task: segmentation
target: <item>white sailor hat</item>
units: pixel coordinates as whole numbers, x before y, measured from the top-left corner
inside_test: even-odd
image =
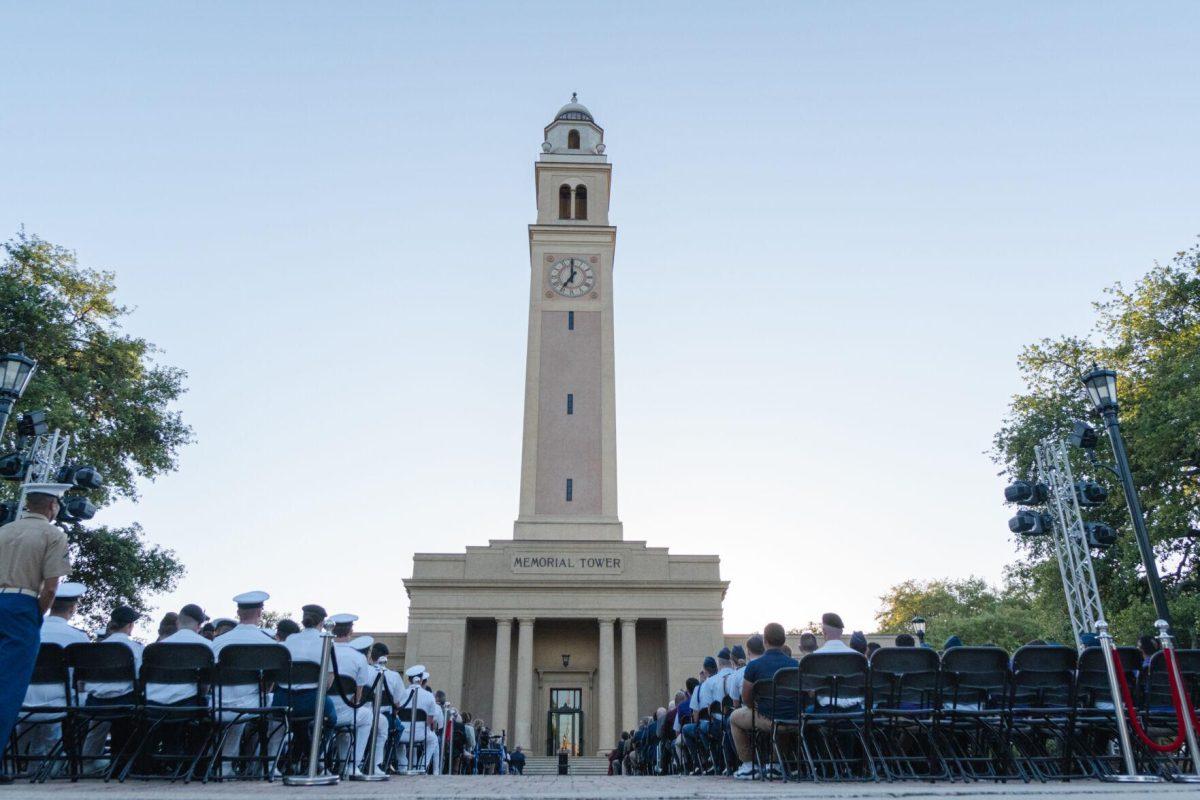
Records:
[[[364,651],[371,647],[375,641],[374,637],[367,635],[361,635],[349,641],[348,644],[353,650]]]
[[[260,608],[271,597],[267,592],[259,590],[255,590],[242,593],[232,598],[239,608],[247,609],[256,608]]]
[[[86,590],[84,584],[76,582],[64,582],[59,585],[55,599],[58,600],[76,600],[84,594]]]
[[[346,613],[331,615],[327,621],[336,625],[351,624],[358,620],[358,616],[354,614]]]
[[[423,671],[421,676],[422,680],[428,680],[430,677],[430,673],[426,670],[427,671]]]
[[[73,484],[53,483],[31,483],[24,486],[26,494],[45,494],[61,499],[64,493],[68,490],[74,488]]]
[[[425,670],[424,665],[415,665],[406,670],[405,674],[409,679],[419,678],[424,674]]]

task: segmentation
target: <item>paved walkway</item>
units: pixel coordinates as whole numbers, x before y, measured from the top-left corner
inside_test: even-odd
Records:
[[[1009,796],[1044,799],[1166,797],[1200,797],[1198,787],[1174,784],[1132,786],[1083,781],[1060,784],[905,784],[827,785],[739,782],[724,778],[586,777],[459,777],[394,777],[387,782],[371,783],[350,782],[331,787],[286,787],[278,783],[178,784],[128,782],[124,784],[87,782],[38,785],[18,784],[0,788],[0,800],[11,798],[57,800],[200,800],[255,797],[289,800],[295,798],[353,800],[388,797],[451,798],[458,800],[506,800],[524,798],[554,800],[724,800],[732,798],[916,798],[945,797],[963,799]]]

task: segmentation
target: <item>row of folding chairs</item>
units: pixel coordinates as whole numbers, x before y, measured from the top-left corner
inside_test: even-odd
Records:
[[[212,650],[202,644],[158,643],[145,647],[139,671],[131,649],[118,642],[98,642],[61,645],[44,643],[39,650],[31,685],[61,689],[64,705],[24,706],[5,753],[8,773],[41,780],[56,776],[119,778],[136,777],[199,778],[227,775],[226,763],[240,776],[271,779],[277,768],[301,770],[312,713],[300,715],[288,707],[271,707],[269,694],[274,684],[316,684],[320,667],[312,662],[292,662],[289,651],[279,643],[226,645],[215,662]],[[148,685],[191,687],[188,701],[162,706],[146,699]],[[111,700],[90,702],[83,684],[131,684],[133,692]],[[35,751],[30,746],[40,726],[57,726],[60,731],[49,748]],[[224,702],[227,691],[254,686],[258,692],[252,705],[235,705]],[[221,756],[227,737],[245,732],[253,749],[239,747],[237,756]],[[88,741],[105,741],[104,730],[109,731],[107,752]]]
[[[1117,745],[1116,715],[1123,704],[1111,697],[1103,650],[1049,645],[1022,647],[1012,655],[997,647],[956,647],[939,654],[927,648],[882,648],[869,661],[859,653],[813,653],[752,687],[757,706],[774,708],[770,733],[755,736],[755,760],[761,774],[791,780],[835,781],[856,780],[1041,780],[1098,777],[1122,771],[1123,763]],[[1149,734],[1171,738],[1176,728],[1165,654],[1156,654],[1145,668],[1137,648],[1117,649],[1129,685],[1135,688],[1136,713]],[[1167,776],[1191,770],[1186,752],[1160,755],[1138,745],[1135,756],[1140,770]],[[1200,650],[1176,650],[1177,660],[1194,706],[1200,697]]]

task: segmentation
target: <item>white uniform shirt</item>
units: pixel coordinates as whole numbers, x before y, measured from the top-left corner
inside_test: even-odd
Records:
[[[382,669],[384,681],[393,701],[398,703],[400,698],[404,693],[404,689],[403,680],[397,671],[385,668],[381,668],[376,664],[373,669]]]
[[[706,708],[714,702],[719,703],[723,702],[726,695],[726,683],[729,676],[733,671],[731,667],[722,667],[717,673],[712,676],[702,684],[702,688],[709,687],[706,697],[705,706]]]
[[[348,643],[341,643],[335,642],[333,646],[336,654],[338,674],[353,679],[358,686],[363,687],[369,686],[374,682],[377,672],[367,661],[366,657],[360,652],[350,647]],[[336,691],[333,696],[338,699]]]
[[[163,684],[149,683],[146,687],[146,698],[148,702],[165,705],[182,701],[196,696],[197,687],[194,683],[182,684]],[[200,644],[212,651],[213,643],[195,631],[185,628],[181,628],[176,632],[161,640],[160,644],[168,645],[189,644]]]
[[[232,644],[249,644],[253,645],[280,644],[262,628],[248,624],[239,624],[238,626],[213,640],[214,660],[218,660],[222,648]],[[249,707],[259,703],[258,687],[254,685],[239,685],[222,688],[220,694],[220,700],[223,706]]]
[[[433,727],[437,727],[443,720],[441,709],[437,704],[433,693],[416,684],[412,684],[405,690],[401,696],[396,698],[400,708],[410,708],[412,694],[416,691],[416,698],[415,705],[416,709],[425,711],[427,718],[431,723]]]
[[[727,676],[725,682],[725,692],[730,698],[738,703],[741,701],[741,693],[743,677],[746,667],[744,665],[731,671]]]
[[[46,616],[41,627],[41,643],[59,644],[64,648],[70,644],[90,642],[90,638],[85,632],[70,625],[67,619],[55,616]],[[66,704],[65,689],[60,685],[40,684],[42,685],[30,685],[26,693],[24,705],[31,706],[61,706]]]
[[[289,650],[293,662],[300,662],[305,661],[320,664],[322,653],[322,641],[320,630],[316,628],[305,628],[299,632],[291,635],[282,643]],[[297,691],[317,688],[316,683],[294,684],[291,689]]]
[[[131,682],[89,682],[84,684],[84,688],[87,693],[98,698],[113,698],[132,693],[135,689]],[[144,646],[123,633],[118,632],[110,635],[102,641],[106,643],[122,643],[133,652],[135,671],[140,671]]]

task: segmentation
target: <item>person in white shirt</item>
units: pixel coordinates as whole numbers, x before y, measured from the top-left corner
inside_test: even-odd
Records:
[[[353,614],[338,614],[329,618],[334,624],[333,632],[334,636],[333,654],[338,675],[353,680],[355,687],[354,693],[345,698],[340,691],[331,691],[338,727],[352,726],[354,730],[354,745],[353,762],[350,769],[351,774],[359,770],[370,738],[371,720],[371,707],[368,703],[358,707],[348,704],[347,699],[356,704],[362,703],[363,690],[373,684],[378,673],[370,667],[365,656],[351,645],[354,623],[359,618]],[[373,755],[377,766],[382,759],[383,749],[383,739],[378,737]],[[349,750],[349,736],[339,742],[339,758],[345,759]],[[381,713],[380,728],[385,729],[387,724]]]
[[[302,662],[321,663],[323,649],[321,631],[327,615],[323,607],[316,604],[309,604],[302,607],[301,631],[288,636],[283,644],[289,651],[293,665]],[[286,679],[276,685],[271,702],[272,707],[292,709],[293,714],[304,716],[312,715],[316,703],[317,683],[297,683],[288,685]],[[326,695],[323,712],[323,731],[332,731],[336,723],[336,714],[332,698]],[[268,752],[274,753],[278,752],[283,733],[283,727],[279,726],[272,732]]]
[[[133,654],[135,674],[140,671],[144,646],[131,638],[134,624],[141,615],[128,605],[116,606],[112,613],[108,625],[109,634],[102,640],[106,643],[117,643],[126,646]],[[82,752],[85,757],[94,758],[100,756],[106,738],[111,730],[113,753],[122,750],[132,731],[132,718],[98,722],[87,734]],[[89,707],[109,705],[133,705],[137,699],[133,681],[118,682],[85,682],[83,688],[87,695],[85,705]],[[95,765],[97,771],[107,769],[107,765],[97,761]]]
[[[200,634],[199,630],[207,618],[203,610],[197,604],[187,604],[179,611],[177,619],[178,631],[162,639],[159,643],[165,645],[198,644],[211,651],[214,644]],[[170,684],[148,683],[145,688],[146,703],[153,705],[197,705],[200,699],[197,694],[197,687],[193,684]]]
[[[213,639],[212,644],[215,659],[219,661],[221,651],[227,646],[235,644],[268,645],[278,644],[272,635],[261,627],[264,604],[270,597],[267,592],[255,590],[236,595],[233,600],[237,605],[238,626]],[[221,709],[236,709],[220,711],[222,722],[233,722],[226,731],[221,747],[222,758],[238,757],[245,726],[241,721],[237,708],[257,707],[260,703],[259,686],[247,684],[214,689],[214,703],[219,702]],[[222,762],[222,776],[229,777],[233,771],[233,764]]]
[[[406,729],[398,748],[401,770],[407,769],[409,764],[408,751],[410,741],[415,743],[424,742],[426,764],[431,764],[435,774],[440,774],[440,756],[438,730],[441,726],[442,713],[436,702],[434,694],[423,687],[421,682],[429,676],[423,665],[416,665],[405,672],[410,684],[398,699],[398,707],[424,711],[426,715],[426,722],[414,722]]]
[[[843,642],[844,626],[843,622],[839,615],[829,611],[822,616],[822,629],[825,642],[815,653],[855,653],[858,652]],[[860,705],[863,701],[862,694],[843,694],[831,703],[829,693],[824,691],[816,691],[815,695],[816,707],[835,705],[839,708],[850,708]]]
[[[46,644],[57,644],[65,648],[70,644],[90,642],[90,638],[85,632],[70,625],[69,621],[77,609],[79,600],[86,591],[82,583],[67,582],[60,585],[47,617],[43,620],[41,628],[41,643]],[[17,743],[21,750],[31,755],[45,755],[61,737],[61,725],[57,720],[64,719],[65,713],[34,713],[27,715],[17,729]],[[66,690],[62,685],[31,684],[27,690],[23,704],[28,707],[47,706],[67,706]]]
[[[385,737],[392,735],[399,737],[403,728],[395,713],[397,709],[397,700],[402,694],[404,690],[403,680],[399,673],[387,667],[389,648],[383,642],[375,642],[369,649],[367,656],[370,665],[381,672],[387,692],[389,702],[381,704],[381,711],[388,722],[388,727],[380,732],[380,736]]]

